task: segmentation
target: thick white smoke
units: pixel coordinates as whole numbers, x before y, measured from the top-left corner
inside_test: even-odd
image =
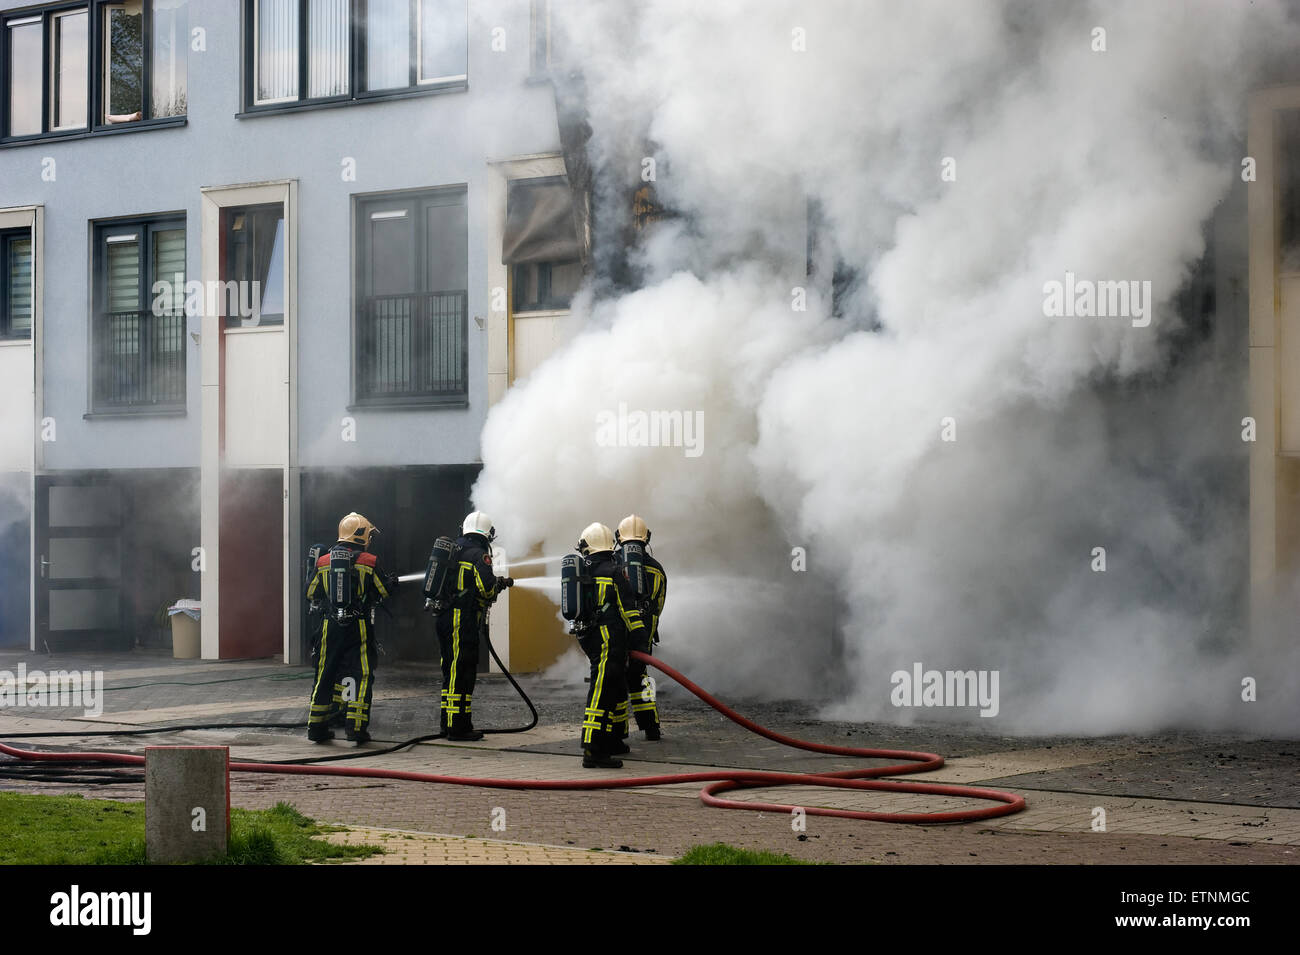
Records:
[[[937,713],[892,707],[890,674],[920,661],[926,668],[1000,670],[1002,730],[1100,732],[1210,723],[1265,728],[1240,714],[1240,680],[1261,662],[1243,652],[1245,545],[1244,361],[1228,323],[1245,319],[1219,301],[1213,341],[1169,359],[1183,324],[1177,296],[1206,250],[1204,228],[1219,203],[1245,187],[1239,176],[1247,93],[1264,64],[1300,38],[1280,3],[713,2],[641,1],[575,6],[569,13],[573,60],[583,70],[601,212],[616,219],[648,141],[663,161],[657,192],[683,218],[665,226],[636,254],[645,287],[631,295],[579,300],[577,336],[493,410],[483,437],[484,472],[474,497],[514,542],[567,550],[585,524],[637,511],[648,519],[671,577],[665,652],[726,691],[823,696],[839,717],[904,719]],[[1046,317],[1044,283],[1080,279],[1150,282],[1146,318]],[[702,411],[703,448],[602,446],[597,415],[626,409]],[[816,293],[804,312],[792,308],[791,287],[804,285],[804,200],[822,209],[821,242],[863,278],[836,319]],[[791,548],[807,548],[811,576],[791,570]],[[1276,732],[1293,713],[1273,710],[1266,728]],[[1106,573],[1093,571],[1095,547],[1107,551]]]

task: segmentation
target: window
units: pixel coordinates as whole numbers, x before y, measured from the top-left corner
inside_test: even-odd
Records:
[[[820,199],[808,198],[806,206],[806,240],[807,246],[806,275],[823,283],[826,271],[830,273],[829,287],[822,283],[822,291],[830,295],[830,313],[833,318],[845,318],[851,315],[852,303],[862,284],[862,271],[842,257],[838,250],[825,208]],[[872,315],[867,322],[867,327],[876,330],[880,324]]]
[[[563,176],[510,181],[507,196],[507,216],[502,261],[511,267],[512,307],[515,312],[567,309],[582,279],[582,269],[571,188]]]
[[[530,73],[535,77],[546,75],[557,65],[558,27],[556,23],[551,0],[530,0],[531,45],[530,50]]]
[[[31,233],[29,229],[0,230],[0,339],[25,339],[31,337],[33,296],[33,254]]]
[[[92,320],[93,371],[92,378],[92,409],[97,412],[184,411],[186,366],[184,297],[185,279],[185,219],[168,217],[102,224],[95,227],[95,287]]]
[[[465,189],[461,187],[423,192],[358,198],[356,208],[356,400],[362,404],[463,403],[467,394],[467,331],[468,233]]]
[[[188,27],[186,0],[122,0],[78,6],[65,6],[15,16],[3,21],[3,79],[5,87],[3,137],[9,139],[105,130],[132,124],[186,115]]]
[[[266,205],[222,209],[223,261],[221,278],[224,289],[231,289],[234,281],[234,294],[226,292],[224,305],[227,327],[253,327],[261,325],[283,325],[284,305],[285,232],[283,204],[273,203]]]
[[[7,51],[7,76],[9,88],[8,135],[19,136],[41,133],[42,75],[43,17],[37,16],[11,20],[6,25]]]
[[[1300,110],[1284,110],[1276,113],[1275,126],[1276,147],[1275,151],[1278,173],[1278,197],[1279,211],[1278,234],[1278,270],[1287,273],[1300,272]]]
[[[86,125],[88,94],[88,15],[85,9],[55,13],[52,18],[51,109],[50,130],[58,130],[82,128]]]
[[[247,29],[251,36],[246,73],[249,86],[246,97],[251,109],[322,102],[348,102],[374,96],[464,85],[467,74],[467,0],[249,0]]]

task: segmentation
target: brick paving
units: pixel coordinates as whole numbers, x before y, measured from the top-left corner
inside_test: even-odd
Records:
[[[378,865],[470,865],[474,864],[519,865],[668,864],[670,859],[635,853],[569,849],[487,839],[470,839],[465,837],[369,827],[354,827],[342,832],[331,833],[320,838],[335,844],[352,845],[378,845],[385,851],[359,860],[333,864]]]
[[[571,863],[664,860],[708,841],[778,851],[809,861],[903,863],[1293,863],[1300,860],[1300,744],[1176,732],[1155,737],[1006,738],[952,726],[857,724],[817,720],[815,704],[742,701],[735,708],[779,731],[819,741],[944,753],[950,760],[943,770],[911,779],[979,784],[1024,793],[1030,809],[1015,816],[956,826],[904,826],[809,816],[800,832],[786,814],[727,811],[702,806],[696,785],[595,792],[516,791],[396,781],[242,773],[231,776],[234,805],[262,809],[284,799],[320,821],[359,828],[338,838],[368,840],[366,830],[390,830],[385,842],[404,845],[386,861]],[[617,773],[581,769],[576,738],[584,687],[530,677],[523,681],[541,713],[541,724],[529,733],[489,736],[482,744],[436,744],[337,764],[461,775],[545,779],[648,775],[723,767],[825,772],[864,763],[784,748],[748,733],[677,689],[661,687],[666,739],[653,745],[632,734],[633,755]],[[76,710],[0,709],[0,741],[22,731],[107,729],[181,722],[267,722],[288,728],[304,719],[309,672],[264,661],[214,664],[148,654],[48,657],[0,652],[0,669],[13,670],[20,658],[32,669],[105,669],[105,714],[93,722]],[[140,752],[144,744],[230,744],[235,761],[291,760],[357,751],[347,743],[313,746],[299,730],[250,729],[30,742],[39,747]],[[378,740],[401,741],[433,730],[437,668],[408,665],[379,671],[372,732]],[[787,787],[729,794],[735,798],[903,812],[935,811],[972,803],[944,797]],[[486,676],[474,696],[479,726],[519,725],[528,714],[503,677]],[[141,782],[101,787],[0,778],[2,789],[37,792],[81,791],[101,797],[141,799]],[[1105,831],[1096,831],[1099,808],[1105,811]],[[12,763],[0,759],[0,770],[16,771]]]

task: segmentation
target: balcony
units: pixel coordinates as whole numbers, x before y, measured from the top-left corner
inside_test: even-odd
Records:
[[[94,361],[92,406],[96,413],[135,413],[184,411],[186,398],[186,357],[185,340],[186,322],[183,310],[157,314],[146,309],[98,313],[93,331]]]
[[[467,292],[457,291],[370,296],[360,301],[357,325],[356,397],[358,405],[463,404],[467,397]]]

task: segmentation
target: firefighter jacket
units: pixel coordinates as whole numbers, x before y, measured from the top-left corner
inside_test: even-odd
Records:
[[[495,600],[501,589],[501,581],[493,571],[489,546],[481,535],[472,534],[459,537],[456,542],[457,550],[457,562],[453,567],[448,586],[450,592],[449,603],[452,609],[483,611]]]
[[[659,620],[664,608],[666,597],[666,574],[662,565],[657,559],[647,553],[643,559],[649,590],[648,596],[642,599],[640,610],[640,618],[647,630],[645,637],[646,641],[652,644],[657,642]]]
[[[620,626],[627,632],[640,634],[644,626],[637,605],[637,596],[620,565],[611,552],[605,552],[592,556],[587,572],[591,577],[593,621],[597,627]]]

